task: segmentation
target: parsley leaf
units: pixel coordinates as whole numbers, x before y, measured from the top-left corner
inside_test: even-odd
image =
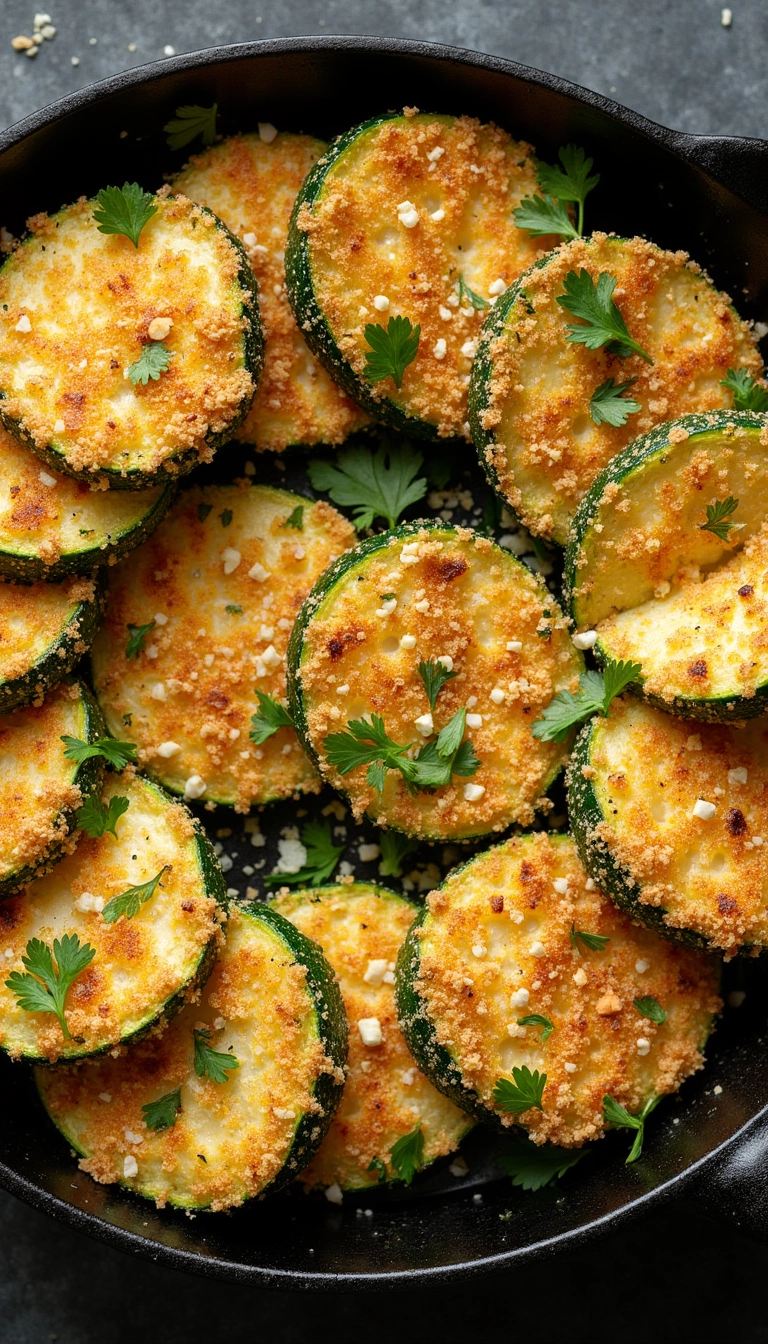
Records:
[[[644,1129],[645,1121],[661,1100],[661,1095],[654,1096],[645,1104],[638,1116],[633,1116],[611,1096],[606,1093],[603,1097],[603,1112],[605,1121],[617,1128],[629,1128],[636,1131],[636,1136],[626,1161],[627,1165],[637,1160],[641,1155],[644,1138]]]
[[[428,481],[423,477],[415,479],[423,463],[422,453],[406,442],[385,442],[375,452],[364,446],[345,447],[339,451],[335,465],[321,460],[310,460],[307,469],[312,486],[329,494],[334,503],[355,509],[354,523],[359,531],[372,527],[375,518],[382,518],[393,528],[403,511],[426,495]]]
[[[530,1109],[538,1109],[543,1111],[542,1099],[547,1077],[546,1073],[539,1074],[538,1070],[531,1072],[527,1066],[512,1068],[513,1082],[506,1078],[499,1078],[494,1086],[493,1098],[500,1109],[508,1113],[521,1114]]]
[[[99,838],[109,831],[117,840],[116,824],[119,818],[128,810],[130,800],[121,796],[112,796],[107,806],[95,795],[89,795],[76,813],[76,825],[93,838]]]
[[[396,1175],[404,1181],[406,1185],[410,1185],[415,1175],[423,1164],[424,1156],[424,1136],[420,1120],[412,1131],[403,1136],[395,1142],[390,1151],[390,1156],[392,1167]]]
[[[573,726],[597,713],[607,715],[612,700],[629,684],[640,676],[642,669],[639,663],[609,660],[603,672],[588,671],[579,677],[580,688],[575,695],[568,691],[562,691],[542,710],[542,717],[534,722],[532,729],[533,736],[541,740],[560,742],[565,740]]]
[[[387,1166],[380,1157],[374,1157],[369,1164],[367,1170],[370,1172],[376,1172],[378,1176],[377,1184],[383,1184],[387,1179]]]
[[[282,886],[317,886],[329,880],[339,861],[345,845],[333,845],[330,822],[322,823],[315,821],[308,821],[301,829],[301,843],[305,846],[307,856],[305,865],[295,873],[273,873],[264,878],[264,882],[267,887]]]
[[[716,501],[706,507],[706,515],[707,521],[701,525],[700,530],[708,530],[718,537],[722,541],[727,542],[730,530],[736,526],[733,522],[727,521],[736,510],[740,501],[730,496],[723,501]]]
[[[137,762],[137,748],[134,743],[108,738],[100,738],[91,744],[64,734],[61,738],[65,745],[64,757],[81,764],[88,759],[102,756],[115,770],[122,770],[128,762]]]
[[[587,1154],[587,1149],[563,1149],[550,1144],[538,1145],[526,1138],[512,1139],[510,1149],[499,1158],[499,1165],[512,1179],[513,1185],[528,1191],[536,1191],[559,1179]]]
[[[182,1108],[181,1101],[181,1091],[180,1087],[157,1099],[142,1106],[142,1114],[147,1128],[156,1132],[161,1132],[174,1126]]]
[[[164,865],[158,873],[153,878],[142,884],[130,887],[125,891],[109,900],[102,911],[102,917],[106,923],[111,924],[117,921],[121,916],[125,916],[126,920],[135,917],[141,906],[152,898],[164,874],[170,870],[171,865]]]
[[[298,505],[280,526],[285,527],[289,527],[296,530],[303,531],[303,521],[304,505]]]
[[[229,1053],[216,1051],[208,1043],[212,1038],[212,1032],[205,1028],[193,1030],[194,1044],[194,1066],[196,1074],[201,1078],[206,1077],[216,1083],[225,1083],[229,1081],[229,1073],[239,1068],[239,1062],[235,1056]]]
[[[126,646],[125,654],[127,659],[135,659],[142,650],[147,636],[155,627],[156,623],[154,619],[147,623],[142,625],[127,624],[127,628],[129,632],[129,637]]]
[[[364,337],[371,349],[365,352],[366,361],[365,376],[372,382],[378,382],[391,377],[399,390],[407,366],[416,358],[420,336],[420,324],[413,327],[408,317],[394,316],[389,318],[386,330],[380,324],[367,324],[364,330]]]
[[[149,380],[158,381],[162,373],[168,370],[171,361],[174,357],[174,352],[168,350],[162,342],[154,341],[143,345],[141,354],[138,360],[128,367],[127,372],[131,382],[135,385],[139,383],[143,386],[147,385]]]
[[[466,298],[473,309],[480,312],[489,306],[489,302],[470,288],[460,273],[458,280],[458,286],[459,302]]]
[[[648,353],[631,337],[623,317],[612,296],[617,283],[617,278],[605,272],[600,272],[596,286],[589,272],[584,269],[577,273],[571,270],[564,279],[564,293],[555,300],[566,312],[582,320],[583,325],[568,324],[566,338],[570,342],[585,345],[588,349],[596,350],[604,346],[608,352],[624,359],[634,353],[638,354],[650,364],[654,362]]]
[[[405,857],[415,851],[418,847],[417,842],[407,836],[395,831],[386,830],[381,832],[378,838],[381,851],[381,862],[379,870],[381,876],[388,876],[397,877],[402,875],[402,862]]]
[[[229,614],[235,615],[236,614],[242,614],[243,610],[242,604],[227,604],[225,607],[225,611]]]
[[[120,188],[111,186],[100,190],[97,196],[97,207],[93,212],[93,217],[97,224],[98,231],[108,235],[123,235],[130,239],[137,249],[140,235],[144,227],[157,212],[154,195],[143,191],[137,183],[126,183]]]
[[[523,198],[512,214],[517,227],[535,236],[556,234],[572,240],[580,235],[563,204],[549,195],[542,196],[536,195]]]
[[[421,678],[432,710],[435,709],[436,701],[441,689],[450,679],[454,679],[458,674],[451,670],[447,670],[439,660],[429,659],[418,664],[418,673]]]
[[[221,522],[223,528],[227,528],[231,524],[233,517],[233,513],[231,509],[224,509],[218,516]]]
[[[607,423],[616,428],[624,426],[629,416],[636,413],[642,408],[640,403],[623,395],[637,380],[635,376],[621,383],[616,383],[613,377],[610,377],[597,387],[590,400],[590,415],[595,424]]]
[[[600,180],[600,174],[589,175],[593,165],[593,160],[587,157],[583,149],[573,144],[559,148],[558,155],[562,167],[541,162],[537,166],[537,179],[542,191],[559,202],[565,201],[578,204],[578,223],[575,237],[583,234],[584,212],[584,203],[588,194],[597,186]]]
[[[167,143],[170,149],[174,150],[182,148],[189,144],[199,135],[206,146],[212,144],[216,136],[217,103],[214,102],[210,108],[197,105],[184,105],[176,108],[176,115],[163,128],[167,135]]]
[[[77,935],[67,935],[53,941],[53,956],[48,945],[36,938],[29,940],[22,961],[27,973],[13,972],[4,983],[16,997],[18,1005],[22,1010],[32,1012],[51,1012],[57,1016],[66,1040],[79,1039],[72,1037],[64,1015],[64,1005],[67,991],[77,977],[94,958],[96,950],[87,943],[81,945]]]
[[[388,736],[382,716],[372,714],[370,721],[364,719],[348,721],[348,732],[332,734],[325,738],[324,745],[328,763],[337,767],[340,774],[345,775],[361,765],[381,763],[385,772],[390,769],[399,770],[406,779],[413,763],[405,758],[411,744],[399,745]],[[374,783],[369,769],[367,782]],[[377,780],[382,777],[379,771],[375,776]]]
[[[276,700],[270,695],[257,690],[256,695],[259,702],[259,710],[251,717],[251,730],[249,734],[250,739],[257,745],[261,745],[283,726],[293,727],[293,721],[287,710]]]
[[[759,413],[768,413],[768,390],[742,367],[737,370],[729,369],[726,378],[722,380],[720,385],[733,391],[734,397],[734,409],[741,411],[749,411]]]
[[[610,937],[577,930],[572,923],[569,937],[574,948],[578,948],[579,941],[588,951],[603,951],[608,943],[611,941]]]
[[[456,713],[434,741],[426,743],[412,759],[407,755],[413,744],[400,745],[388,736],[382,717],[373,714],[370,720],[353,720],[348,723],[348,732],[328,735],[324,743],[328,762],[337,767],[342,775],[368,763],[367,782],[379,792],[383,789],[387,771],[394,770],[399,772],[410,791],[433,789],[448,784],[453,773],[466,777],[475,774],[480,764],[471,743],[461,741],[465,726],[466,712],[463,708]]]
[[[668,1014],[661,1006],[656,998],[652,996],[645,996],[645,997],[634,999],[633,1004],[640,1014],[644,1017],[659,1025],[663,1024],[667,1019]]]
[[[436,744],[436,749],[439,756],[444,759],[455,756],[462,741],[466,725],[466,709],[461,706],[439,733]]]
[[[199,522],[204,522],[212,511],[213,506],[206,503],[198,503],[196,511]]]
[[[530,1026],[534,1027],[539,1026],[543,1028],[540,1039],[541,1044],[545,1042],[554,1029],[554,1024],[545,1016],[538,1014],[530,1014],[517,1020],[517,1024],[525,1027]]]

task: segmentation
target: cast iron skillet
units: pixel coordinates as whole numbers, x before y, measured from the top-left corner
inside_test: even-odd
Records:
[[[768,1071],[765,1066],[764,976],[755,962],[739,962],[726,969],[726,989],[747,988],[744,1006],[728,1010],[708,1052],[708,1067],[654,1114],[641,1162],[626,1168],[627,1135],[611,1135],[554,1189],[530,1195],[513,1188],[493,1164],[492,1141],[476,1129],[464,1147],[471,1173],[461,1181],[440,1170],[421,1178],[408,1195],[370,1193],[335,1205],[291,1193],[247,1207],[228,1217],[163,1212],[117,1188],[98,1186],[82,1173],[37,1103],[26,1069],[0,1062],[0,1181],[9,1191],[100,1240],[192,1272],[258,1284],[296,1288],[384,1286],[394,1281],[413,1284],[507,1264],[528,1255],[556,1249],[682,1192],[759,1236],[768,1237]],[[590,225],[647,235],[663,246],[687,248],[733,296],[746,316],[768,317],[768,142],[735,138],[695,137],[668,130],[557,78],[494,57],[420,43],[376,38],[326,38],[255,43],[192,54],[124,73],[62,100],[0,135],[0,222],[17,231],[27,215],[134,177],[150,189],[183,158],[168,153],[161,128],[178,104],[219,102],[222,131],[252,128],[260,120],[329,137],[378,110],[405,105],[491,117],[549,157],[570,140],[586,145],[604,179],[590,202]],[[291,819],[289,804],[276,816],[276,827]]]

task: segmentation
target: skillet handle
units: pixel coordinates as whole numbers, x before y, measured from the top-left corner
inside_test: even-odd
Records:
[[[742,1233],[762,1242],[768,1242],[768,1115],[763,1115],[751,1125],[742,1139],[714,1162],[710,1163],[690,1192],[706,1213],[718,1220],[728,1222]]]
[[[673,132],[673,147],[685,158],[694,162],[755,209],[768,215],[768,141],[755,138],[742,137],[691,135],[680,132]]]

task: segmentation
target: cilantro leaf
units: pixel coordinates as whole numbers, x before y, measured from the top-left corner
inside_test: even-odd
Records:
[[[415,479],[423,463],[422,453],[406,442],[384,442],[375,452],[364,446],[345,447],[339,451],[335,465],[321,460],[310,460],[307,468],[312,487],[327,492],[334,503],[355,509],[354,523],[358,530],[370,529],[375,518],[382,518],[393,528],[404,510],[422,498],[428,489],[425,477]]]
[[[108,738],[100,738],[91,744],[68,735],[64,735],[60,738],[65,745],[64,757],[81,764],[88,759],[102,756],[115,770],[122,770],[128,762],[137,762],[137,748],[134,743]]]
[[[596,286],[589,272],[584,269],[577,273],[571,270],[564,279],[564,293],[555,300],[566,312],[582,320],[580,325],[568,324],[565,338],[570,342],[585,345],[588,349],[596,350],[604,346],[608,352],[624,359],[635,352],[652,365],[653,359],[631,336],[621,313],[612,296],[617,283],[617,278],[605,272],[600,272]]]
[[[524,197],[512,214],[517,227],[535,236],[554,234],[570,239],[580,236],[567,211],[565,205],[548,195],[542,196],[536,194],[532,197]]]
[[[292,512],[281,525],[283,527],[289,527],[296,530],[303,531],[303,521],[304,505],[297,505]]]
[[[587,1149],[563,1149],[550,1144],[538,1145],[527,1138],[512,1139],[510,1148],[499,1159],[499,1165],[512,1179],[513,1185],[528,1191],[536,1191],[559,1179],[587,1154]]]
[[[407,836],[395,831],[385,830],[379,834],[379,843],[381,851],[381,862],[379,870],[381,876],[388,876],[397,877],[402,875],[402,862],[405,857],[415,851],[418,847],[417,842]]]
[[[636,413],[642,408],[640,403],[623,395],[637,380],[635,376],[621,383],[616,383],[613,377],[610,377],[597,387],[590,400],[590,415],[595,424],[607,423],[616,428],[624,426],[629,416]]]
[[[416,358],[420,336],[420,324],[413,327],[408,317],[394,316],[389,318],[386,330],[379,323],[367,324],[364,330],[364,337],[371,349],[365,352],[366,361],[365,376],[370,382],[379,382],[391,376],[398,390],[402,385],[403,375],[407,366]]]
[[[128,367],[127,374],[133,384],[147,385],[149,380],[158,381],[162,373],[168,370],[171,361],[174,357],[174,352],[168,350],[162,341],[154,341],[143,345],[141,354],[138,360]]]
[[[653,1096],[643,1107],[639,1115],[633,1116],[611,1096],[607,1094],[603,1096],[603,1112],[605,1121],[617,1128],[629,1128],[636,1131],[635,1139],[626,1160],[626,1165],[636,1161],[641,1155],[644,1138],[644,1126],[647,1118],[657,1106],[661,1099],[661,1095]]]
[[[768,390],[751,375],[746,368],[741,367],[737,371],[729,368],[726,378],[722,380],[720,385],[733,391],[734,397],[734,409],[741,411],[749,411],[759,413],[768,413]]]
[[[436,701],[440,691],[447,681],[455,678],[458,674],[452,670],[448,670],[439,660],[429,659],[418,664],[418,673],[423,683],[431,709],[435,709]]]
[[[639,663],[609,660],[602,673],[591,671],[581,674],[579,680],[580,686],[575,695],[568,691],[562,691],[542,710],[542,717],[532,724],[532,735],[539,740],[561,742],[567,738],[572,727],[595,714],[607,715],[611,702],[624,688],[641,675],[642,669]]]
[[[558,155],[562,167],[541,162],[537,166],[537,179],[542,191],[559,202],[565,201],[578,204],[578,223],[575,237],[583,234],[584,206],[587,195],[599,184],[600,174],[589,175],[593,165],[593,160],[587,157],[583,149],[573,144],[559,148]]]
[[[156,1132],[161,1132],[174,1126],[182,1108],[181,1099],[181,1091],[180,1087],[157,1099],[142,1106],[142,1114],[147,1128]]]
[[[94,958],[96,950],[87,943],[81,945],[77,935],[67,935],[53,941],[53,956],[49,945],[36,938],[29,940],[22,961],[27,973],[13,972],[4,983],[16,997],[18,1005],[24,1011],[53,1013],[57,1016],[66,1040],[78,1039],[71,1036],[64,1013],[65,998],[69,988],[77,977]]]
[[[128,810],[130,800],[121,796],[112,796],[107,806],[93,794],[88,796],[83,804],[76,812],[76,825],[93,838],[101,838],[107,831],[117,839],[116,825],[119,818]]]
[[[273,873],[264,878],[264,882],[267,887],[296,886],[317,886],[329,880],[336,868],[344,849],[344,845],[333,845],[330,822],[322,823],[315,821],[308,821],[301,829],[301,842],[306,850],[306,863],[295,873]]]
[[[538,1070],[531,1072],[527,1066],[512,1068],[513,1082],[506,1078],[499,1078],[494,1086],[493,1098],[500,1109],[508,1113],[521,1114],[530,1109],[538,1109],[543,1111],[542,1099],[547,1077],[546,1073],[539,1074]]]
[[[117,921],[121,916],[125,916],[126,920],[135,917],[141,906],[151,899],[166,872],[170,870],[171,865],[165,864],[153,878],[142,884],[130,887],[125,891],[109,900],[102,911],[102,917],[106,923],[111,924]]]
[[[471,289],[464,279],[461,273],[458,279],[458,286],[459,302],[466,298],[473,309],[477,311],[481,311],[490,306],[489,302],[484,298]]]
[[[147,623],[142,625],[127,624],[127,628],[129,632],[129,637],[126,646],[125,654],[127,659],[135,659],[142,650],[147,636],[155,627],[156,623],[154,619]]]
[[[656,998],[652,996],[645,996],[645,997],[634,999],[633,1004],[640,1014],[644,1017],[659,1025],[663,1024],[667,1019],[668,1014],[661,1006]]]
[[[259,710],[251,718],[251,730],[249,734],[250,739],[257,745],[261,745],[282,727],[293,727],[293,721],[287,710],[275,699],[270,695],[257,690],[256,695],[259,702]]]
[[[184,105],[176,108],[176,116],[162,127],[167,134],[168,147],[173,150],[183,148],[200,135],[205,146],[212,144],[216,135],[217,103],[214,102],[210,108],[197,105]]]
[[[194,1066],[196,1074],[201,1078],[206,1077],[216,1083],[225,1083],[229,1081],[229,1073],[239,1068],[239,1062],[235,1056],[229,1053],[216,1051],[208,1043],[212,1038],[212,1032],[205,1028],[193,1030],[194,1044]]]
[[[707,521],[701,525],[700,530],[708,530],[718,537],[722,541],[727,542],[730,530],[736,526],[733,522],[727,521],[736,510],[740,501],[730,496],[722,501],[716,501],[706,507],[706,515]]]
[[[577,930],[573,924],[572,924],[569,936],[573,947],[578,948],[578,943],[582,943],[583,947],[590,951],[603,951],[607,945],[611,941],[610,937]]]
[[[404,1181],[406,1185],[410,1185],[415,1175],[423,1164],[424,1156],[424,1135],[419,1121],[414,1129],[397,1140],[390,1150],[390,1158],[393,1170],[398,1177]]]
[[[554,1024],[545,1016],[538,1014],[530,1014],[517,1020],[517,1024],[524,1027],[531,1026],[533,1027],[538,1026],[543,1028],[540,1038],[541,1043],[545,1042],[554,1029]]]
[[[110,186],[99,191],[97,197],[97,207],[93,211],[93,217],[97,224],[98,232],[109,235],[123,235],[130,239],[137,249],[141,232],[150,219],[156,214],[158,208],[153,194],[144,192],[138,184],[125,182],[122,188]]]

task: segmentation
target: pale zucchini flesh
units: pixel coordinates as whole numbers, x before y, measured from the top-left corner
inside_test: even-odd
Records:
[[[390,1156],[394,1145],[420,1125],[424,1143],[422,1167],[454,1151],[473,1121],[436,1090],[416,1065],[398,1026],[394,1000],[394,972],[397,955],[419,907],[389,890],[363,882],[288,892],[285,888],[271,905],[321,947],[338,979],[350,1028],[347,1074],[342,1099],[326,1138],[300,1180],[308,1187],[337,1185],[343,1190],[357,1190],[399,1178]],[[367,1019],[377,1020],[383,1040],[377,1046],[364,1045],[358,1023]]]
[[[195,156],[174,180],[174,189],[214,211],[241,240],[258,283],[260,312],[265,343],[263,368],[252,406],[236,437],[260,450],[281,451],[290,445],[340,444],[354,431],[369,423],[369,417],[343,392],[309,350],[294,317],[286,294],[284,258],[289,223],[295,199],[306,175],[327,148],[323,142],[308,136],[282,131],[268,144],[257,134],[237,135],[212,146]]]
[[[111,570],[106,623],[92,654],[94,687],[112,734],[119,737],[127,733],[138,743],[142,766],[172,791],[232,805],[245,812],[254,804],[319,789],[319,779],[291,727],[283,727],[260,746],[249,740],[251,718],[258,711],[257,689],[284,703],[286,686],[285,657],[289,633],[302,602],[321,573],[355,538],[354,528],[328,504],[272,488],[246,485],[198,487],[184,492],[160,528],[137,554]],[[138,627],[155,621],[136,657],[128,657],[129,625]]]
[[[634,1115],[654,1096],[673,1092],[703,1064],[702,1051],[720,1006],[716,965],[701,953],[676,946],[633,924],[586,877],[571,837],[542,834],[517,836],[458,867],[428,898],[422,917],[408,936],[397,966],[397,999],[400,1022],[413,1054],[437,1087],[478,1118],[504,1126],[521,1125],[535,1142],[577,1147],[604,1134],[603,1096],[607,1093]],[[492,1093],[500,1077],[513,1081],[513,1068],[546,1074],[541,1110],[532,1107],[518,1115],[502,1110]],[[653,996],[668,1015],[662,1025],[648,1019],[633,1002]],[[591,951],[570,937],[572,928],[610,939],[601,951]],[[542,1025],[521,1025],[519,1019],[533,1014],[545,1017],[554,1030],[542,1041]]]
[[[108,1057],[79,1067],[37,1071],[37,1084],[50,1117],[82,1159],[80,1167],[101,1183],[117,1183],[162,1205],[218,1211],[234,1207],[295,1177],[323,1138],[337,1103],[344,1077],[346,1027],[338,991],[321,954],[286,921],[262,906],[234,910],[227,924],[225,945],[199,1002],[186,1007],[160,1037],[153,1037],[115,1059]],[[227,1072],[227,1082],[217,1083],[194,1072],[194,1029],[207,1028],[215,1051],[233,1056],[240,1066]],[[179,1088],[181,1109],[172,1127],[156,1132],[147,1128],[141,1107]]]
[[[18,583],[0,579],[0,713],[25,704],[40,701],[45,691],[63,680],[73,669],[92,643],[101,615],[104,591],[103,579],[82,577],[55,583]]]

